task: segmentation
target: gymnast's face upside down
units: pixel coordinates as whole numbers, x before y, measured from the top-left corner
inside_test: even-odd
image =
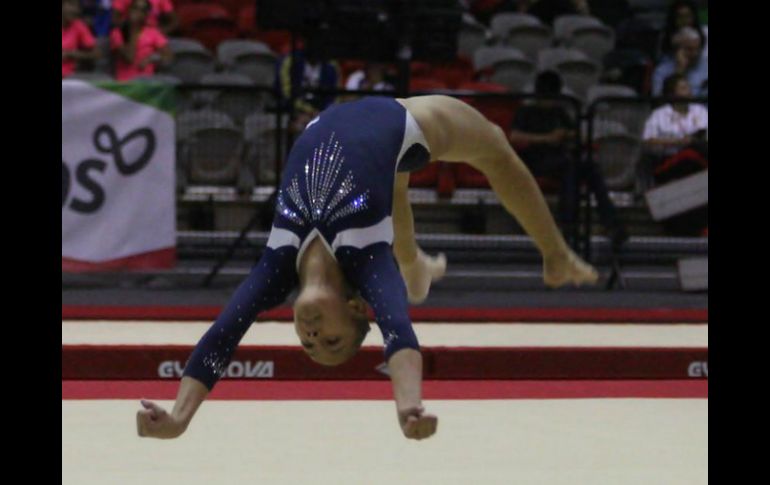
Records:
[[[306,286],[302,288],[293,306],[295,331],[304,350],[313,361],[326,366],[335,366],[343,363],[356,354],[370,328],[366,312],[367,306],[363,299],[352,290],[344,281],[339,289],[338,285]]]

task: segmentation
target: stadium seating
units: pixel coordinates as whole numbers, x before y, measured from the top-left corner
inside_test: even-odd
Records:
[[[214,3],[196,3],[177,7],[182,35],[197,39],[212,52],[221,41],[235,37],[237,32],[237,26],[229,12],[221,6]]]

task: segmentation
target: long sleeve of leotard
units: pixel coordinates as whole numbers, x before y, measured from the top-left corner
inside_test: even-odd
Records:
[[[386,361],[396,352],[404,348],[420,349],[408,312],[408,304],[406,288],[389,244],[383,242],[371,245],[361,249],[345,247],[339,249],[338,258],[348,279],[359,291],[361,295],[371,307],[375,315],[376,322],[383,336],[385,357]]]
[[[283,247],[275,249],[267,248],[247,278],[236,291],[230,301],[215,322],[201,338],[187,362],[183,375],[200,380],[210,391],[227,368],[238,345],[246,332],[258,314],[282,303],[296,286],[297,278],[294,266],[297,250],[292,247]]]

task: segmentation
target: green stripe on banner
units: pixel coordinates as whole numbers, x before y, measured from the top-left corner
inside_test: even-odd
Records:
[[[173,116],[176,108],[176,100],[174,87],[160,82],[129,82],[99,81],[90,83],[95,86],[115,93],[131,100],[152,106]]]

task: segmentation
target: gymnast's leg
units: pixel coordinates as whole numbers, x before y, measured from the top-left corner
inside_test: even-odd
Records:
[[[423,131],[430,132],[431,154],[433,159],[451,162],[466,162],[484,173],[495,193],[506,210],[519,221],[526,233],[531,236],[544,258],[544,281],[549,286],[556,287],[568,283],[580,284],[595,283],[598,277],[596,270],[581,260],[568,246],[556,225],[539,187],[530,172],[511,146],[502,129],[489,121],[480,113],[468,104],[447,96],[426,96],[418,99],[430,107],[425,110],[429,115],[416,120],[432,124]]]

